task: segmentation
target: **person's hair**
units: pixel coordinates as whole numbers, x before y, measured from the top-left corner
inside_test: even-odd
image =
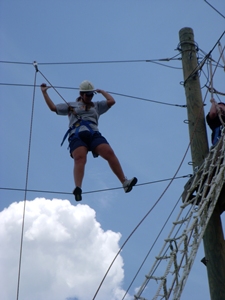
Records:
[[[84,92],[80,92],[80,96],[78,98],[77,96],[76,102],[78,102],[82,101],[82,97],[81,96],[86,93]],[[89,103],[90,107],[94,107],[94,103],[92,101]],[[87,106],[86,109],[87,111]]]
[[[220,102],[217,104],[221,104],[225,106],[225,103],[224,102]]]
[[[81,96],[79,96],[78,98],[77,96],[76,102],[78,102],[82,100]]]
[[[77,96],[76,102],[82,101],[82,97],[81,96],[86,93],[84,92],[80,92],[80,96],[78,98]]]

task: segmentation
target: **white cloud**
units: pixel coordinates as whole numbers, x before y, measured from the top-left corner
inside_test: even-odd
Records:
[[[106,271],[119,249],[118,243],[121,235],[110,230],[104,231],[96,220],[95,211],[87,205],[79,204],[73,207],[68,200],[47,200],[43,198],[36,198],[35,200],[26,202],[26,209],[21,271],[19,300],[63,300],[67,298],[83,300],[88,300],[92,299]],[[21,231],[23,207],[24,203],[20,202],[11,205],[0,213],[0,237],[1,241],[0,254],[1,269],[0,274],[0,299],[8,300],[16,299]],[[125,293],[121,287],[124,275],[122,257],[119,255],[102,286],[96,298],[98,300],[120,300]]]

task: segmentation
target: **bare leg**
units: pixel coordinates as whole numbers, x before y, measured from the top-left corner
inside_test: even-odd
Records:
[[[72,155],[74,159],[74,178],[75,186],[79,187],[81,188],[84,175],[85,166],[87,159],[87,148],[83,146],[81,146],[77,148],[72,152]]]
[[[101,144],[96,147],[95,152],[108,161],[109,165],[116,176],[117,176],[121,183],[123,183],[126,179],[119,161],[110,145],[106,144]]]

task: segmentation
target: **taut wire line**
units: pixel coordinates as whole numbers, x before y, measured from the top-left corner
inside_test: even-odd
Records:
[[[181,60],[181,58],[175,58],[180,54],[177,54],[172,57],[167,58],[151,59],[146,59],[122,60],[118,60],[94,61],[82,61],[62,62],[39,62],[39,65],[72,65],[91,64],[104,64],[123,63],[140,63],[144,62],[148,63],[167,62],[175,60]],[[31,63],[29,62],[8,61],[1,60],[0,63],[13,64],[18,64],[31,65]],[[169,66],[159,63],[159,65],[178,69],[175,67],[173,67]]]
[[[212,62],[210,58],[209,62],[210,70],[210,86],[211,100],[213,97],[213,75],[212,66]]]
[[[220,15],[225,19],[225,16],[221,13],[213,6],[208,2],[209,1],[203,0],[213,9]]]
[[[28,192],[42,193],[61,194],[67,195],[71,195],[71,192],[59,191],[40,190],[36,189],[27,189]],[[123,189],[123,187],[116,187],[112,188],[102,189],[83,192],[83,194],[91,194],[96,193],[109,191]],[[135,187],[152,184],[159,183],[171,180],[171,178],[166,178],[168,179],[164,179],[152,181],[136,184]],[[24,191],[24,189],[19,188],[1,187],[0,186],[0,190],[21,191],[20,192]],[[189,178],[193,175],[189,174],[187,175],[179,176],[174,178],[174,180],[176,179],[180,179],[189,177]]]
[[[37,73],[38,71],[42,76],[49,84],[55,91],[65,103],[69,106],[69,104],[57,90],[51,83],[44,75],[38,68],[37,63],[38,62],[34,61],[34,65]]]
[[[210,58],[211,54],[215,48],[220,42],[220,41],[225,33],[225,31],[223,31],[223,32],[213,47],[209,52],[203,59],[199,65],[197,66],[196,67],[191,73],[185,80],[183,84],[185,85],[185,84],[189,79],[190,78],[200,70],[201,70],[208,59]]]
[[[186,107],[186,105],[174,104],[166,102],[159,101],[151,99],[149,99],[141,97],[134,96],[108,91],[107,92],[112,94],[115,95],[128,98],[140,100],[153,103],[166,105],[171,106],[179,107],[184,108]],[[66,102],[66,101],[60,94],[56,89],[66,89],[75,90],[79,90],[79,88],[74,87],[56,86],[53,87],[51,83],[45,78],[43,74],[39,71],[41,74],[62,99]],[[33,87],[33,85],[29,84],[25,84],[13,83],[15,84],[9,83],[0,83],[0,85],[9,86],[29,87]],[[39,85],[38,86],[39,88]]]
[[[224,96],[225,96],[225,93],[220,92],[216,90],[213,86],[213,78],[215,74],[216,70],[219,65],[220,59],[224,60],[224,56],[223,54],[225,49],[225,45],[222,50],[220,42],[219,44],[218,44],[220,55],[218,61],[215,67],[214,71],[212,71],[212,59],[210,59],[210,79],[209,84],[210,86],[205,85],[208,89],[208,90],[211,94],[211,98],[213,98],[213,94],[218,94]],[[225,64],[224,66],[224,71],[225,69]]]
[[[32,105],[31,115],[30,128],[29,142],[28,149],[27,166],[26,175],[24,199],[23,212],[22,222],[21,237],[20,246],[19,263],[18,274],[17,291],[17,295],[16,299],[18,300],[19,298],[20,285],[21,271],[22,261],[23,243],[24,231],[25,217],[26,207],[27,191],[29,175],[30,155],[32,135],[33,120],[34,110],[35,90],[37,74],[37,70],[35,71],[34,82],[33,96]]]
[[[155,240],[150,248],[141,264],[132,280],[127,289],[122,299],[120,300],[124,300],[131,287],[138,275],[147,259],[156,243],[164,229],[169,220],[173,213],[179,202],[181,197],[180,196],[172,210],[167,218],[167,219],[162,227]]]
[[[223,68],[225,72],[225,58],[223,54],[224,48],[222,51],[222,47],[220,41],[218,44],[218,48],[221,55],[222,55],[223,65],[224,67]]]
[[[213,89],[210,87],[206,85],[206,86],[211,93],[211,89],[213,93],[213,94],[217,94],[223,96],[225,96],[225,93],[224,93],[217,91],[214,87]]]
[[[57,90],[44,75],[41,71],[39,71],[37,64],[36,60],[35,62],[34,60],[34,65],[36,69],[36,71],[40,73],[43,77],[55,91],[67,105],[70,112],[77,116],[78,119],[80,119],[80,117],[76,112],[74,108],[69,105],[69,104],[65,99]]]

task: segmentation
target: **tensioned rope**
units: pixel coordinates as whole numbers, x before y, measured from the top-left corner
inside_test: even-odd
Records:
[[[185,80],[183,84],[185,85],[185,84],[189,78],[190,78],[196,74],[199,70],[201,70],[204,65],[209,58],[210,58],[211,54],[215,48],[220,42],[220,41],[225,33],[225,31],[224,31],[219,38],[215,44],[209,52],[203,59],[199,65],[195,68]]]
[[[133,96],[120,93],[113,92],[109,91],[106,92],[110,92],[108,93],[115,95],[129,98],[134,99],[150,102],[158,104],[161,104],[170,106],[174,106],[183,108],[187,106],[186,105],[174,104],[171,103],[154,100],[141,97]],[[33,85],[27,84],[18,84],[4,83],[0,83],[0,85],[3,85],[8,86],[6,85],[12,86],[29,87],[33,87]],[[79,90],[79,88],[70,87],[54,86],[54,89],[66,89]],[[51,87],[53,87],[52,84]],[[57,92],[59,95],[58,91]],[[40,70],[39,71],[40,73]],[[38,86],[39,88],[39,85]]]
[[[220,41],[218,44],[219,52],[222,54],[223,66],[225,72],[225,58],[223,54],[221,53],[223,52],[222,47]]]
[[[177,67],[165,65],[166,64],[158,63],[161,61],[170,61],[181,60],[181,58],[175,58],[177,59],[173,58],[177,56],[180,54],[178,54],[171,58],[156,59],[140,60],[129,60],[107,61],[93,61],[73,62],[48,62],[42,63],[44,62],[39,62],[39,65],[73,65],[92,64],[104,64],[123,63],[143,63],[141,62],[153,63],[166,67],[174,69],[182,69],[181,67]],[[5,61],[1,60],[0,63],[5,64],[9,64],[28,65],[33,65],[33,63],[29,62],[9,61]],[[201,50],[204,55],[206,54],[203,50],[199,49],[200,50]]]
[[[208,87],[209,90],[211,94],[211,102],[212,100],[215,104],[218,115],[219,118],[222,125],[224,126],[225,124],[222,118],[222,111],[219,106],[217,102],[213,99],[213,94],[215,91],[214,92],[213,82],[213,78],[215,74],[217,67],[217,65],[215,68],[213,73],[212,68],[211,59],[210,61],[210,87]],[[225,49],[225,46],[222,51],[221,50],[219,60],[223,57],[223,53]]]
[[[38,68],[37,62],[35,61],[34,60],[34,65],[36,69],[36,72],[39,72],[43,77],[49,84],[60,97],[68,106],[69,108],[69,104],[65,99],[57,90],[51,83],[44,75]]]
[[[27,189],[28,192],[48,193],[54,194],[58,194],[71,195],[71,192],[59,191],[38,190],[36,189]],[[115,187],[113,188],[102,189],[96,190],[83,192],[83,194],[90,194],[102,192],[110,191],[114,190],[123,189],[123,187]],[[136,184],[135,187],[139,186],[148,185],[152,184],[159,183],[171,180],[171,178],[169,178],[165,179],[158,180],[142,183]],[[24,191],[24,189],[16,188],[4,187],[0,187],[0,190],[20,191]],[[190,177],[193,175],[189,174],[188,175],[180,176],[174,178],[174,180],[176,179],[180,179]]]
[[[170,58],[153,59],[137,60],[119,60],[115,61],[111,60],[105,61],[92,61],[64,62],[39,62],[39,65],[74,65],[93,64],[100,64],[127,63],[140,63],[144,62],[149,63],[153,63],[166,67],[174,69],[183,69],[180,67],[169,66],[161,63],[159,63],[164,61],[166,62],[173,61],[177,60],[178,61],[182,59],[180,57],[175,59],[179,54],[179,53],[174,56]],[[30,62],[7,61],[5,61],[1,60],[0,63],[10,64],[27,65],[32,65],[32,63]],[[204,54],[205,55],[204,51],[202,51]]]
[[[216,62],[211,56],[212,62],[212,64],[213,66],[218,65],[218,69],[219,68],[225,69],[224,68],[225,61],[223,64],[219,62],[220,63]],[[201,51],[203,53],[204,57],[208,54],[200,48],[198,46],[199,51]],[[221,45],[219,40],[218,46],[218,48],[220,44]],[[202,58],[198,57],[198,61],[199,60]]]
[[[93,64],[105,64],[124,63],[140,63],[144,62],[149,63],[153,63],[161,65],[165,67],[167,67],[175,69],[182,69],[179,67],[170,66],[160,63],[163,62],[167,62],[176,60],[180,60],[182,58],[175,58],[180,54],[177,54],[170,58],[153,59],[135,60],[120,60],[112,61],[114,60],[100,61],[92,61],[72,62],[48,62],[42,63],[44,62],[39,62],[39,65],[74,65]],[[29,65],[32,63],[28,62],[24,62],[8,61],[0,61],[0,63],[15,64],[20,64]]]
[[[212,91],[213,94],[217,94],[223,96],[225,96],[225,93],[217,91],[215,88],[212,88],[208,86],[205,86],[209,89],[210,93]]]
[[[22,262],[23,242],[24,233],[25,217],[26,205],[27,193],[29,174],[30,156],[31,144],[32,136],[33,118],[34,112],[35,92],[35,87],[33,90],[32,110],[31,111],[30,130],[29,140],[28,149],[27,165],[26,176],[24,199],[23,212],[22,221],[21,238],[20,245],[19,264],[18,275],[17,290],[17,294],[16,298],[17,300],[19,299],[20,283],[20,279]],[[35,72],[34,81],[34,86],[36,85],[37,71]]]
[[[220,93],[214,89],[213,84],[213,76],[214,76],[219,64],[220,59],[222,59],[224,62],[224,70],[225,68],[224,53],[225,47],[224,45],[223,50],[220,43],[220,41],[218,41],[218,47],[220,54],[218,61],[215,67],[214,72],[212,72],[212,59],[210,56],[209,66],[210,64],[210,87],[212,90],[211,92],[215,91],[220,94],[223,95],[225,95],[225,94],[221,93]]]
[[[153,248],[158,240],[164,229],[171,217],[181,198],[180,196],[179,198],[175,204],[169,215],[166,220],[158,234],[153,243],[148,251],[141,264],[134,276],[127,289],[122,299],[120,300],[124,300],[130,289],[137,277],[145,263],[151,252]]]
[[[143,97],[139,97],[112,92],[108,91],[110,93],[116,95],[130,98],[135,99],[161,104],[172,106],[182,107],[186,107],[186,105],[173,104],[160,101],[153,100],[144,98]],[[200,64],[189,76],[190,77],[203,67],[203,66],[207,60],[207,59],[211,54],[217,44],[220,44],[220,41],[225,33],[225,30],[211,50],[204,58]],[[56,88],[73,89],[77,89],[79,88],[65,87],[59,87],[53,86],[39,69],[36,70],[39,71],[39,72],[62,99],[67,103],[65,99],[59,93]],[[101,63],[100,61],[98,62],[78,62],[58,63],[39,63],[39,65],[56,64],[72,64],[97,63]],[[0,83],[0,85],[22,86],[26,86],[33,87],[33,85],[23,84]],[[29,65],[32,63],[20,62],[0,61],[0,63],[8,63],[21,64],[25,64]],[[161,61],[168,61],[174,59],[174,57],[178,56],[180,54],[178,54],[171,58],[158,59]],[[154,62],[158,60],[156,60],[145,60],[143,61]],[[114,62],[112,61],[102,61],[102,63],[110,62]],[[133,61],[116,61],[119,62],[131,62]],[[37,64],[38,63],[34,62],[36,68],[37,68]],[[137,62],[139,60],[134,60],[133,62]],[[178,45],[177,50],[179,50],[179,46]],[[218,68],[218,63],[217,66]]]
[[[225,19],[225,16],[212,5],[208,2],[209,1],[203,0],[213,9],[220,15]]]
[[[171,217],[177,206],[180,201],[181,197],[180,196],[167,218],[159,233],[156,238],[151,247],[147,253],[144,259],[133,278],[131,282],[126,291],[126,292],[121,300],[124,300],[125,297],[129,291],[131,287],[138,275],[140,271],[147,259],[151,252],[153,248],[163,231],[168,222]],[[152,273],[152,277],[161,263],[161,261],[159,260],[154,269]],[[182,226],[182,224],[180,224],[174,236],[174,238],[176,238]],[[165,250],[163,254],[164,257],[169,249],[169,245]],[[191,210],[191,209],[191,207],[184,217],[185,220]]]
[[[204,74],[207,81],[206,82],[201,88],[202,89],[205,87],[209,88],[209,86],[208,85],[210,80],[209,79],[210,68],[213,67],[218,68],[222,68],[225,72],[225,59],[223,53],[222,56],[223,63],[218,62],[220,61],[215,61],[210,55],[210,59],[206,60],[206,63],[205,63],[207,67],[207,75],[202,67],[200,71],[199,72],[199,76],[202,72]],[[219,98],[218,94],[219,95],[225,95],[225,94],[218,91],[214,88],[213,87],[214,93]],[[223,52],[222,47],[220,42],[219,41],[218,46],[220,54]],[[205,52],[198,47],[198,50],[205,54],[203,55],[205,56],[207,55],[206,52]],[[197,60],[199,61],[200,59],[198,58]]]

